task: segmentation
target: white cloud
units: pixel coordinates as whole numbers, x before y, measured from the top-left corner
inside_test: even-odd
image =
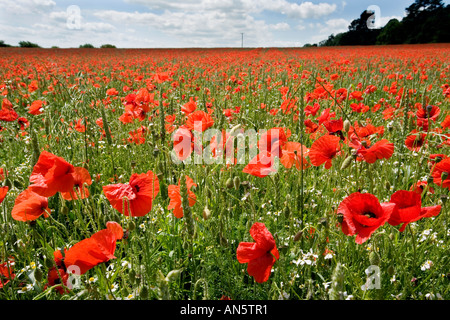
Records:
[[[285,31],[290,30],[290,27],[288,23],[282,22],[280,23],[268,25],[269,29],[277,31]]]

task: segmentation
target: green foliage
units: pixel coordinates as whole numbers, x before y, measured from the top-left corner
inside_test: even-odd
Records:
[[[450,42],[450,5],[445,6],[441,0],[417,0],[406,9],[407,15],[401,22],[396,19],[390,20],[382,29],[368,29],[367,22],[373,12],[363,11],[359,18],[352,21],[347,32],[336,35],[332,34],[325,40],[318,44],[322,46],[372,45],[407,44],[434,43],[445,43]]]
[[[111,44],[104,44],[99,48],[116,48],[116,46]]]
[[[85,45],[80,45],[79,48],[96,48],[91,44],[83,44]]]
[[[5,43],[4,40],[0,40],[0,47],[11,47],[11,45]]]
[[[21,41],[20,43],[19,41],[19,46],[23,48],[40,48],[40,46],[38,44],[30,42],[31,41]]]

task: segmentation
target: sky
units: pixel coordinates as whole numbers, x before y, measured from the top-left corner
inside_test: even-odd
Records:
[[[201,47],[294,47],[317,43],[328,38],[329,35],[347,31],[349,24],[370,6],[377,6],[379,10],[379,22],[381,27],[393,18],[402,19],[408,6],[414,2],[413,0],[321,0],[317,1],[281,0],[188,0],[184,1],[166,0],[41,0],[0,0],[0,40],[15,47],[21,41],[29,41],[45,47],[73,48],[88,43],[98,47],[104,44],[112,44],[119,48],[178,48]],[[449,4],[450,0],[443,3]]]

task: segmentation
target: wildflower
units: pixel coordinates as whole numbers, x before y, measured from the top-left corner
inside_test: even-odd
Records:
[[[111,185],[103,186],[103,192],[113,207],[125,216],[143,216],[151,211],[153,201],[159,192],[159,181],[156,175],[151,170],[146,173],[138,174],[132,174],[128,184],[124,184],[120,183]]]
[[[247,270],[249,275],[254,277],[256,282],[261,283],[267,281],[270,275],[273,264],[279,259],[279,253],[274,238],[263,223],[255,222],[250,230],[250,235],[256,241],[251,243],[247,242],[241,242],[237,249],[237,258],[240,263],[248,263]]]
[[[29,189],[27,189],[20,193],[16,199],[14,206],[11,213],[13,219],[24,222],[28,221],[32,221],[38,219],[42,214],[46,218],[50,215],[50,210],[48,207],[48,199],[36,193]]]
[[[299,171],[302,167],[303,170],[311,166],[306,159],[306,157],[309,153],[309,149],[299,143],[295,142],[287,142],[283,149],[283,153],[280,159],[281,164],[289,170],[294,164]],[[301,157],[303,153],[303,158]]]
[[[431,269],[432,265],[433,267],[433,262],[430,260],[428,260],[424,262],[421,267],[421,270],[424,271]]]
[[[9,187],[7,186],[3,186],[5,187],[0,187],[0,205],[3,202],[9,189]]]
[[[309,155],[312,165],[317,167],[325,163],[325,167],[327,170],[331,168],[332,164],[332,160],[340,150],[339,142],[341,138],[334,136],[330,135],[326,135],[321,137],[313,143],[310,149]]]
[[[92,185],[92,180],[88,170],[82,167],[75,167],[72,176],[73,176],[74,188],[76,190],[72,190],[69,192],[61,192],[61,196],[66,200],[71,200],[84,199],[89,196],[89,191],[86,185]]]
[[[169,204],[168,209],[173,211],[174,216],[178,218],[182,218],[183,214],[182,199],[180,191],[180,185],[181,181],[179,181],[178,185],[168,185],[168,193],[170,200]],[[190,189],[197,186],[194,182],[190,177],[186,176],[186,181],[185,181],[187,188],[189,206],[191,207],[195,205],[196,201],[196,196]]]
[[[73,175],[74,171],[74,166],[69,163],[62,158],[50,153],[44,150],[40,155],[38,161],[33,168],[30,178],[30,182],[32,183],[29,188],[36,193],[45,197],[50,197],[54,195],[58,192],[72,192],[74,184],[74,179]]]
[[[373,232],[386,223],[390,217],[396,210],[396,205],[393,203],[380,203],[378,199],[373,195],[368,193],[364,194],[358,192],[350,195],[342,201],[338,208],[338,214],[342,215],[343,219],[341,223],[341,227],[344,234],[351,236],[356,235],[356,243],[361,244],[368,240]]]
[[[417,221],[423,218],[429,217],[436,216],[440,213],[441,209],[440,205],[429,207],[421,207],[421,195],[416,192],[412,191],[399,190],[392,195],[390,202],[396,204],[397,209],[393,212],[388,221],[389,224],[396,226],[402,223],[403,224],[399,231],[403,232],[406,227],[409,223]]]

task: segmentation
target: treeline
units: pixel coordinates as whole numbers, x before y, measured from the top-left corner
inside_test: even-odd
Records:
[[[37,44],[29,41],[20,41],[19,43],[19,47],[24,48],[40,48],[42,47]],[[5,43],[4,40],[0,40],[0,47],[13,47],[12,45],[8,44]],[[88,43],[89,44],[84,44],[79,46],[79,48],[94,48],[96,47]],[[111,44],[103,44],[105,45],[101,45],[100,48],[115,48],[117,47]],[[50,48],[58,48],[57,46],[53,46]]]
[[[400,21],[396,19],[392,19],[382,28],[377,29],[371,27],[371,22],[374,17],[374,12],[364,11],[359,18],[352,21],[349,27],[349,31],[335,35],[330,35],[328,39],[319,43],[319,46],[337,46],[360,45],[378,45],[401,44],[445,43],[450,42],[450,5],[446,5],[440,0],[417,0],[406,9],[406,16]]]

